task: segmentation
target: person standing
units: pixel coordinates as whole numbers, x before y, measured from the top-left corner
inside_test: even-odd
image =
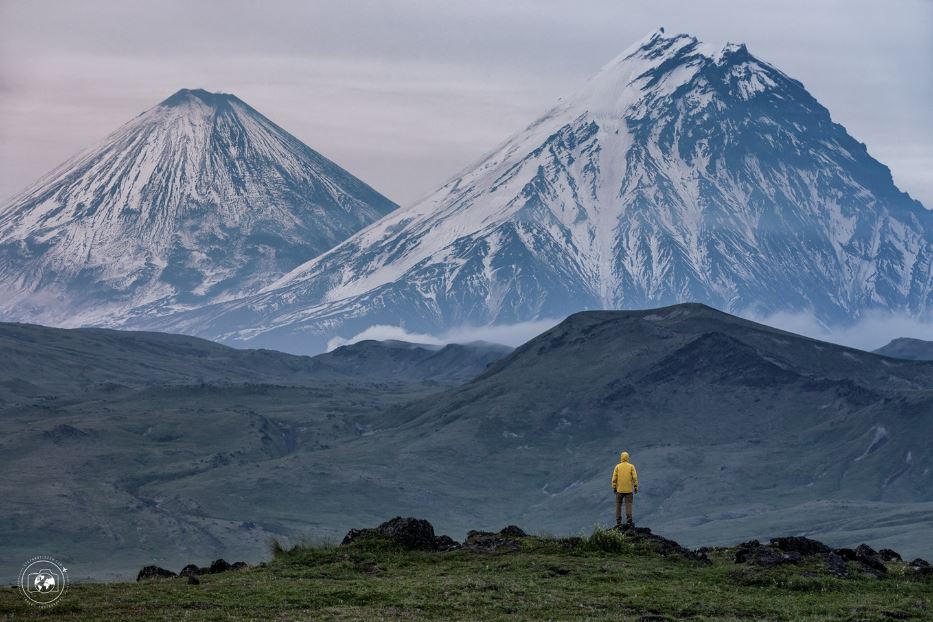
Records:
[[[629,453],[624,451],[620,454],[620,462],[615,466],[612,476],[612,484],[613,492],[616,498],[615,511],[616,525],[621,527],[621,509],[623,502],[625,503],[626,521],[628,526],[634,526],[633,517],[633,495],[638,492],[638,483],[637,472],[633,464],[629,462]]]

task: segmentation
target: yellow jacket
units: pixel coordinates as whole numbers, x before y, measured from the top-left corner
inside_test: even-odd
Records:
[[[613,490],[617,493],[631,493],[638,490],[638,482],[636,469],[629,461],[629,454],[623,451],[620,456],[620,463],[615,466],[612,476],[612,484]]]

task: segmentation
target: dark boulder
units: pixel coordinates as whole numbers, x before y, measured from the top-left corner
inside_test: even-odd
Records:
[[[377,531],[374,529],[358,529],[354,528],[349,530],[342,540],[341,545],[347,545],[371,535],[376,535]]]
[[[878,553],[882,560],[886,562],[898,562],[902,561],[902,557],[895,551],[891,549],[887,548],[882,548]]]
[[[343,539],[342,544],[347,545],[368,537],[381,536],[390,539],[403,548],[411,550],[451,550],[459,548],[459,544],[447,536],[436,536],[432,524],[426,520],[409,517],[396,517],[372,529],[351,529]]]
[[[179,576],[183,576],[187,577],[194,576],[198,576],[202,574],[207,574],[209,571],[209,569],[203,568],[198,566],[194,564],[188,564],[180,571]]]
[[[800,554],[795,551],[786,553],[772,546],[767,545],[763,545],[757,540],[753,540],[737,545],[734,560],[736,564],[746,564],[764,567],[770,567],[787,563],[794,563],[800,560]]]
[[[520,550],[521,544],[517,539],[504,536],[500,533],[496,533],[472,530],[468,532],[467,537],[463,545],[464,549],[480,552],[516,552]]]
[[[447,551],[461,549],[461,544],[446,535],[435,536],[435,550],[440,551]]]
[[[222,558],[214,561],[211,565],[209,569],[209,573],[212,574],[222,573],[231,570],[232,566]]]
[[[933,576],[933,566],[926,561],[920,558],[917,558],[912,561],[909,564],[910,571],[921,576]]]
[[[832,552],[831,548],[821,542],[804,537],[794,536],[789,537],[784,537],[772,538],[770,541],[771,546],[787,553],[793,552],[803,556],[826,555]]]
[[[391,539],[406,549],[434,550],[435,546],[435,534],[432,524],[426,520],[409,517],[405,518],[397,517],[380,525],[376,530],[381,534]]]
[[[833,551],[838,555],[845,561],[856,561],[857,557],[855,550],[850,548],[840,548]]]
[[[246,562],[242,561],[237,561],[231,565],[231,570],[240,570],[248,568],[248,564]]]
[[[868,574],[877,578],[887,573],[887,568],[877,551],[865,544],[861,544],[855,549],[856,561],[861,565],[863,570]]]
[[[150,565],[141,569],[138,574],[136,580],[139,581],[154,579],[172,578],[178,576],[176,573],[154,565]]]
[[[499,534],[505,537],[514,538],[521,538],[528,537],[528,534],[523,530],[517,526],[513,525],[510,525],[500,530]]]
[[[628,536],[634,537],[642,541],[659,555],[663,556],[678,555],[706,564],[710,564],[711,562],[705,553],[693,551],[682,546],[677,542],[653,533],[650,528],[644,527],[637,527],[625,524],[615,528]]]
[[[187,582],[187,584],[192,585],[199,585],[200,581],[196,575],[188,575]]]
[[[863,543],[858,546],[855,550],[856,557],[865,556],[877,556],[878,552],[868,545]]]
[[[833,576],[840,578],[846,578],[850,575],[848,566],[845,560],[835,552],[831,552],[824,556],[828,568],[828,572]]]

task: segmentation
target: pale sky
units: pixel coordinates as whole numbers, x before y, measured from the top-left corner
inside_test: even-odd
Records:
[[[746,42],[752,54],[798,79],[877,158],[891,168],[898,186],[933,209],[933,0],[844,1],[671,1],[392,0],[276,1],[0,0],[0,200],[11,196],[78,151],[92,145],[131,118],[183,87],[232,92],[310,145],[398,202],[406,204],[431,191],[571,92],[626,47],[660,25],[670,32],[688,32],[709,43]]]

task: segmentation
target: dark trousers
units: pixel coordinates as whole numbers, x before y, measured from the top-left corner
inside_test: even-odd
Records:
[[[621,508],[624,500],[625,505],[625,510],[627,521],[632,523],[633,519],[633,493],[616,493],[615,516],[617,524],[621,521]]]

